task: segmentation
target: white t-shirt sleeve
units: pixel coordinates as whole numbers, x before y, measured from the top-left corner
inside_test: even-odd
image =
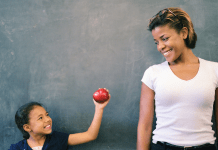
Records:
[[[149,67],[144,73],[143,77],[141,81],[151,89],[154,90],[153,83],[153,79],[152,81],[153,76],[152,67]]]
[[[215,71],[216,73],[217,81],[216,86],[218,89],[218,63],[216,63]]]

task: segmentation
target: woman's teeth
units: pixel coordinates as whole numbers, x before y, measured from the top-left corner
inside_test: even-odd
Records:
[[[170,55],[168,54],[173,50],[170,50],[163,53],[164,56]]]

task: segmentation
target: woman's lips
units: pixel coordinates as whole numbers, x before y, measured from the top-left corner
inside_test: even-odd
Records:
[[[162,53],[164,56],[168,56],[172,50],[173,49],[166,51]]]

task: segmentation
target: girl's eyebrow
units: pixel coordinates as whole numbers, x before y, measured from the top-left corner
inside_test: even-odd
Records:
[[[37,117],[43,116],[43,114],[39,114]],[[45,113],[46,114],[48,114],[47,110]]]
[[[39,114],[37,118],[44,115],[41,114],[40,115]]]

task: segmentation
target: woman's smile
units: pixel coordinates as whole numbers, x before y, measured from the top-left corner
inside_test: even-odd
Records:
[[[174,29],[171,28],[167,25],[163,26],[159,26],[152,30],[152,34],[154,38],[155,43],[157,46],[157,50],[165,57],[167,61],[171,63],[172,62],[178,61],[178,57],[179,59],[186,49],[188,49],[185,44],[184,38],[186,37],[182,31],[179,33]]]
[[[169,56],[172,51],[172,49],[168,50],[161,53],[166,57]]]

